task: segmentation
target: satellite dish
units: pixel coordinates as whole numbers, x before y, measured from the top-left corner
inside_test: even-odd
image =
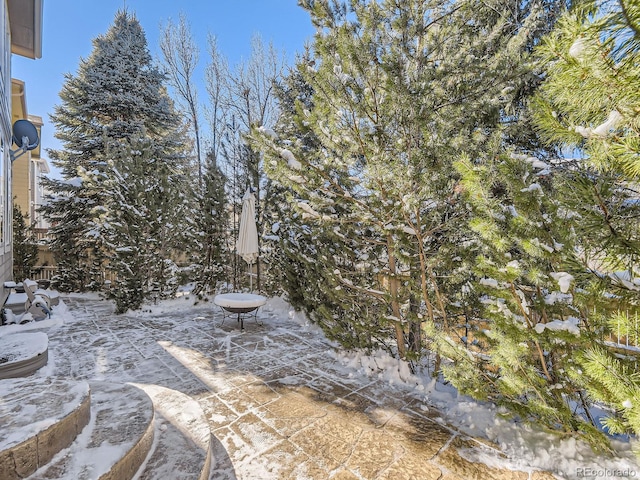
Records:
[[[20,147],[16,150],[11,150],[10,153],[12,162],[25,153],[34,149],[39,145],[39,137],[38,132],[33,123],[25,119],[18,119],[13,125],[13,136],[12,141]]]
[[[37,130],[33,123],[25,119],[18,119],[13,125],[13,142],[26,152],[34,149],[39,145],[39,138]]]

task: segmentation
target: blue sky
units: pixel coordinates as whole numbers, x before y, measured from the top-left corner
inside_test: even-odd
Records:
[[[176,22],[181,12],[185,14],[191,26],[194,37],[200,48],[200,66],[203,70],[206,63],[206,40],[209,32],[217,37],[219,49],[232,66],[250,55],[250,44],[252,36],[258,32],[265,42],[271,41],[280,52],[284,51],[289,59],[293,59],[296,53],[302,51],[305,43],[311,40],[314,31],[307,12],[297,5],[297,0],[193,0],[189,1],[171,0],[44,0],[43,39],[43,54],[41,59],[32,60],[14,55],[12,59],[12,76],[25,82],[28,113],[43,117],[42,148],[59,148],[60,144],[54,137],[54,128],[47,117],[60,102],[58,95],[63,84],[65,73],[76,74],[80,59],[89,57],[93,47],[92,40],[108,30],[117,11],[126,5],[127,10],[136,14],[146,34],[149,48],[153,56],[158,56],[158,39],[161,25],[171,19]],[[203,100],[207,94],[202,87],[199,96]]]

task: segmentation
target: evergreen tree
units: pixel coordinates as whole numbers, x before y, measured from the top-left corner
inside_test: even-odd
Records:
[[[457,176],[452,162],[464,151],[473,159],[494,143],[516,136],[522,97],[531,90],[534,78],[521,59],[543,31],[559,2],[525,2],[495,1],[478,5],[421,1],[355,1],[347,3],[311,0],[302,2],[318,28],[312,58],[298,63],[298,71],[313,91],[311,107],[299,101],[290,122],[299,133],[278,132],[278,139],[264,133],[259,137],[268,173],[295,192],[291,201],[318,246],[316,234],[330,232],[332,243],[318,255],[323,265],[322,293],[344,309],[328,316],[339,317],[345,328],[361,328],[380,343],[393,336],[397,355],[406,359],[422,353],[421,328],[426,321],[445,329],[452,328],[447,309],[448,272],[459,267],[459,252],[449,247],[465,237],[460,223],[466,214],[458,201]],[[317,146],[309,147],[300,138],[310,132],[317,140]]]
[[[138,308],[145,298],[165,298],[176,292],[177,282],[175,259],[186,237],[183,231],[184,220],[190,212],[187,210],[189,194],[183,173],[179,170],[175,171],[164,161],[158,159],[153,150],[154,141],[143,134],[112,142],[107,152],[109,174],[100,179],[101,184],[112,193],[101,215],[93,220],[95,227],[101,234],[107,253],[107,268],[116,274],[117,280],[114,288],[110,288],[110,294],[115,299],[119,311]],[[183,193],[173,189],[180,185],[184,188]]]
[[[27,218],[22,212],[18,205],[14,202],[13,207],[13,272],[14,280],[19,282],[29,278],[37,261],[38,255],[38,245],[32,227],[27,224]]]
[[[501,404],[524,420],[585,439],[597,448],[609,448],[603,430],[612,433],[638,433],[640,390],[635,361],[612,351],[603,340],[614,323],[624,335],[637,338],[639,332],[630,318],[637,315],[639,225],[637,180],[638,138],[637,111],[640,100],[638,93],[638,10],[623,3],[578,2],[558,23],[557,27],[536,52],[545,71],[545,80],[533,104],[532,117],[549,150],[566,153],[559,158],[515,154],[480,163],[465,159],[456,164],[463,178],[463,189],[474,214],[470,223],[482,241],[475,262],[478,281],[472,283],[485,308],[473,334],[475,343],[461,347],[434,330],[441,351],[454,361],[445,367],[445,375],[464,393]],[[591,413],[594,400],[609,405],[611,413],[602,425]],[[567,159],[566,151],[578,158]]]
[[[303,232],[304,228],[297,212],[291,210],[289,201],[294,192],[276,179],[270,179],[272,195],[264,204],[263,213],[263,221],[266,233],[261,251],[267,274],[264,287],[273,295],[287,294],[292,305],[299,308],[305,303],[303,299],[308,290],[301,284],[301,280],[308,277],[305,272],[305,265],[301,265],[309,255],[303,252],[304,246],[295,239]],[[313,148],[313,135],[305,137],[296,130],[293,118],[296,112],[296,102],[304,103],[308,108],[311,104],[311,90],[297,70],[293,70],[284,78],[273,85],[280,110],[276,129],[307,144],[309,148]],[[275,132],[263,127],[259,131],[276,136]]]
[[[307,212],[300,212],[290,207],[297,199],[296,192],[291,188],[281,184],[277,179],[271,178],[270,195],[264,206],[264,224],[267,232],[263,238],[262,257],[266,267],[266,280],[263,285],[272,295],[286,294],[288,301],[296,308],[302,308],[313,321],[322,327],[328,337],[338,341],[347,348],[384,348],[393,352],[388,340],[394,332],[386,326],[378,325],[378,330],[372,334],[366,322],[355,321],[358,311],[361,315],[374,309],[371,302],[364,303],[353,294],[347,304],[340,283],[336,283],[334,271],[339,267],[354,271],[358,268],[356,262],[350,261],[351,267],[347,266],[348,259],[340,254],[345,251],[343,243],[346,239],[334,231],[332,225],[320,223],[309,226]],[[277,127],[278,132],[287,138],[296,138],[296,142],[311,151],[319,149],[318,139],[310,129],[299,130],[295,120],[298,104],[310,111],[313,107],[313,90],[298,70],[293,70],[284,80],[274,86],[281,111]],[[276,134],[263,127],[260,131],[272,136]]]
[[[184,248],[183,225],[189,194],[184,130],[164,87],[165,78],[153,64],[142,28],[134,15],[122,11],[117,13],[113,24],[107,33],[94,39],[94,49],[88,59],[82,61],[76,76],[68,75],[60,95],[62,102],[51,117],[64,148],[49,152],[54,164],[61,170],[62,178],[49,180],[47,185],[54,193],[44,211],[53,225],[53,247],[60,271],[57,284],[60,289],[98,288],[102,285],[104,268],[112,268],[118,276],[114,289],[119,311],[137,307],[146,296],[166,293],[173,279],[169,269],[179,247]]]
[[[438,332],[431,332],[438,340],[439,351],[452,361],[443,366],[444,375],[462,393],[500,405],[522,420],[556,431],[562,431],[582,438],[601,448],[607,444],[590,414],[591,402],[584,390],[580,376],[581,365],[574,353],[586,349],[600,337],[602,323],[597,316],[589,313],[606,305],[606,298],[594,296],[594,286],[579,276],[574,219],[558,200],[558,187],[549,165],[535,157],[513,154],[479,164],[465,159],[456,164],[462,176],[462,188],[473,213],[469,224],[482,240],[474,258],[476,279],[469,283],[479,297],[483,308],[463,343],[454,343]]]
[[[204,191],[199,201],[201,211],[192,219],[194,231],[200,232],[195,243],[195,249],[192,255],[193,277],[196,283],[194,290],[195,294],[215,292],[218,284],[226,278],[227,271],[226,266],[229,258],[227,244],[229,221],[225,187],[227,179],[217,164],[214,152],[210,151],[207,156],[204,170],[203,187]]]
[[[604,323],[602,336],[612,330],[635,340],[640,334],[636,320],[639,308],[638,294],[640,282],[640,190],[638,186],[640,166],[640,6],[633,0],[612,1],[581,1],[567,14],[539,49],[540,60],[548,65],[547,78],[534,105],[535,118],[541,134],[545,140],[575,154],[577,158],[564,164],[561,198],[563,206],[578,219],[575,228],[580,255],[581,277],[595,285],[591,302]],[[640,385],[635,359],[619,355],[604,345],[602,339],[586,349],[575,351],[583,371],[580,379],[592,398],[609,404],[612,413],[603,424],[610,433],[638,433],[640,429]],[[586,324],[591,318],[587,315],[582,319]]]

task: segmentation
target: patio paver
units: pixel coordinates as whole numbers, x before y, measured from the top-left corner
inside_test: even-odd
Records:
[[[214,444],[214,457],[211,478],[231,480],[280,479],[445,479],[449,480],[554,478],[550,474],[517,472],[490,468],[464,459],[459,450],[475,448],[491,452],[491,447],[436,421],[437,413],[432,407],[421,413],[419,396],[406,388],[391,386],[383,380],[355,374],[345,379],[328,341],[292,320],[275,316],[266,309],[260,312],[264,327],[249,320],[241,334],[235,322],[226,321],[220,328],[221,314],[213,305],[192,305],[187,302],[181,312],[114,315],[108,302],[72,296],[62,298],[74,319],[48,331],[50,359],[47,374],[75,379],[154,384],[185,393],[199,402],[209,422]]]

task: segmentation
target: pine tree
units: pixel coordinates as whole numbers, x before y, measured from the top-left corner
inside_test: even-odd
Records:
[[[229,256],[227,240],[229,221],[225,187],[228,180],[217,164],[214,151],[209,151],[205,163],[203,183],[203,193],[199,201],[200,210],[196,216],[192,219],[194,231],[200,232],[194,243],[196,247],[192,255],[192,275],[196,285],[194,289],[195,294],[216,292],[217,285],[227,277],[227,265]]]
[[[48,187],[55,193],[44,211],[53,225],[53,249],[56,254],[60,273],[57,282],[59,289],[97,288],[101,286],[105,268],[113,268],[118,275],[114,290],[119,311],[137,307],[148,295],[168,293],[174,280],[171,264],[184,240],[182,225],[189,200],[188,175],[184,130],[164,87],[165,78],[153,64],[142,28],[134,15],[122,11],[117,13],[113,24],[107,33],[94,39],[94,49],[88,59],[82,61],[76,76],[68,75],[60,95],[62,102],[51,117],[64,148],[50,152],[53,162],[61,171],[62,179],[48,181]]]
[[[471,344],[456,345],[434,330],[442,353],[455,361],[445,367],[445,375],[462,393],[494,401],[526,421],[588,440],[595,448],[609,448],[602,428],[609,433],[638,433],[640,390],[634,361],[611,350],[603,341],[613,323],[619,326],[621,334],[637,338],[638,332],[629,318],[637,315],[638,217],[637,165],[638,44],[633,11],[621,2],[618,9],[590,2],[579,2],[562,19],[536,52],[546,77],[532,106],[531,117],[551,155],[505,154],[480,162],[464,159],[457,164],[463,178],[462,187],[474,213],[470,223],[481,239],[475,262],[478,281],[471,283],[484,307]],[[602,424],[590,414],[595,400],[610,406],[611,416]],[[567,151],[578,158],[567,159]]]
[[[640,206],[638,182],[640,174],[640,9],[636,1],[619,0],[610,2],[590,1],[578,2],[541,46],[539,53],[542,62],[548,65],[547,78],[534,105],[535,118],[541,135],[546,141],[572,153],[576,157],[572,162],[565,161],[561,194],[563,207],[578,219],[575,228],[583,278],[595,286],[590,301],[603,323],[602,337],[612,330],[632,339],[637,339],[640,333],[636,320],[639,313]],[[575,353],[581,364],[583,374],[579,378],[591,397],[609,405],[612,413],[603,426],[611,433],[638,433],[640,429],[640,385],[635,359],[619,355],[603,344],[602,339]]]
[[[13,209],[13,272],[14,280],[19,282],[29,278],[37,261],[38,255],[38,245],[32,227],[27,224],[27,218],[22,212],[18,205],[14,202]]]
[[[463,159],[455,165],[463,178],[461,185],[473,213],[470,224],[481,240],[474,261],[475,279],[470,282],[483,307],[464,343],[454,344],[438,332],[432,332],[443,355],[452,360],[443,367],[445,377],[463,393],[479,399],[492,401],[520,419],[554,431],[561,431],[584,439],[596,446],[606,448],[606,442],[590,413],[591,403],[580,379],[581,364],[575,352],[585,350],[600,338],[602,323],[598,316],[590,313],[606,304],[606,298],[594,296],[595,287],[580,275],[574,225],[575,219],[559,200],[559,185],[550,165],[535,157],[512,153],[479,163]]]
[[[311,107],[298,101],[291,122],[298,135],[285,131],[276,138],[266,134],[259,136],[268,173],[295,192],[291,203],[312,232],[330,233],[333,242],[317,256],[323,261],[322,293],[345,310],[335,314],[347,329],[361,328],[380,343],[394,337],[394,351],[403,359],[421,354],[421,330],[426,321],[448,330],[451,326],[445,294],[454,290],[446,285],[447,273],[457,266],[458,251],[448,247],[464,237],[461,220],[467,214],[458,201],[457,176],[452,163],[463,151],[474,159],[492,143],[517,137],[522,97],[532,89],[532,76],[521,60],[553,15],[557,2],[520,2],[498,1],[472,6],[464,3],[369,1],[338,2],[303,1],[318,29],[312,58],[298,63],[298,71],[313,91]],[[317,146],[311,148],[299,139],[310,132],[317,138]]]
[[[119,311],[138,308],[146,298],[165,298],[171,296],[177,288],[177,274],[174,259],[182,248],[185,237],[182,226],[187,213],[188,190],[183,174],[170,168],[167,163],[156,156],[153,149],[154,141],[143,134],[112,142],[107,152],[109,172],[100,183],[112,193],[101,215],[93,220],[96,230],[100,231],[107,253],[107,268],[115,273],[117,278],[116,284],[109,291],[115,300]],[[182,193],[173,189],[182,186]]]
[[[387,339],[394,333],[386,326],[378,325],[377,331],[373,333],[364,320],[366,313],[373,309],[370,303],[362,304],[357,295],[352,295],[347,303],[340,283],[336,283],[334,271],[339,267],[356,271],[356,262],[351,262],[351,267],[347,267],[347,259],[339,253],[344,252],[343,237],[335,232],[332,225],[319,224],[309,225],[307,212],[299,212],[291,208],[297,196],[294,190],[271,178],[270,196],[265,203],[263,220],[267,232],[263,238],[262,256],[267,275],[264,287],[274,295],[285,294],[288,301],[296,308],[303,309],[312,320],[323,328],[328,337],[339,342],[347,348],[373,349],[382,347],[392,351]],[[298,70],[293,70],[282,82],[275,85],[275,89],[281,111],[277,129],[285,138],[293,138],[307,150],[318,149],[318,139],[310,129],[299,130],[295,123],[296,105],[302,105],[309,110],[313,108],[312,98],[313,90]],[[273,136],[270,130],[263,128],[259,130]]]

